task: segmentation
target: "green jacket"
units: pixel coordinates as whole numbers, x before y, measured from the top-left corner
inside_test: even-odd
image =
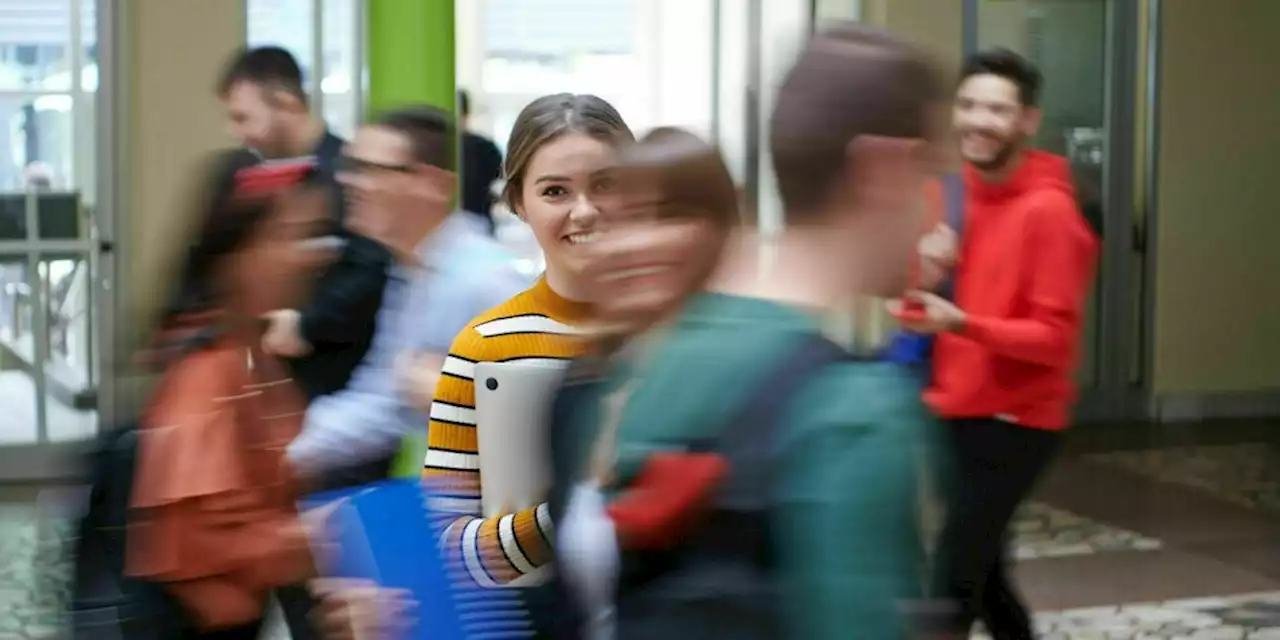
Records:
[[[899,603],[918,597],[922,556],[919,531],[917,481],[924,441],[933,423],[919,399],[919,385],[908,372],[893,364],[851,360],[816,373],[788,403],[786,424],[779,426],[778,520],[774,529],[778,543],[787,637],[897,639],[905,635]],[[675,325],[638,364],[639,382],[631,393],[618,427],[617,485],[625,487],[649,454],[715,435],[804,336],[819,332],[818,320],[798,310],[761,300],[707,293],[694,300]],[[570,419],[576,442],[568,458],[581,460],[580,475],[585,469],[600,417],[599,402],[580,402]],[[606,372],[595,393],[602,395],[631,377],[631,372],[620,366]]]

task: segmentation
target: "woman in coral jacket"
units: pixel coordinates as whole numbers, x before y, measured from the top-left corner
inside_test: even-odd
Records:
[[[283,457],[284,448],[299,431],[304,400],[281,364],[260,352],[261,315],[269,310],[289,306],[305,273],[317,265],[316,243],[308,243],[324,216],[323,192],[296,187],[309,173],[308,164],[255,166],[233,154],[219,160],[196,239],[185,257],[176,304],[165,314],[155,347],[148,352],[148,362],[163,372],[157,391],[142,416],[132,500],[133,521],[128,534],[127,573],[160,586],[172,602],[186,638],[257,638],[271,590],[309,578],[314,566],[307,534],[294,504],[298,493]]]

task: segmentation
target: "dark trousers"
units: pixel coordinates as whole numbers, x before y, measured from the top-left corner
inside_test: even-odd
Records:
[[[184,635],[184,640],[258,640],[262,624],[261,622],[256,622],[251,624],[233,628],[195,633],[191,633]]]
[[[1008,524],[1052,458],[1059,440],[1059,433],[1014,425],[992,419],[949,420],[945,425],[944,462],[950,463],[943,490],[947,513],[938,542],[933,596],[950,599],[956,607],[950,630],[957,637],[967,638],[974,621],[981,620],[994,640],[1029,640],[1035,636],[1029,614],[1011,581]]]
[[[305,585],[295,585],[275,590],[275,595],[292,640],[320,640],[322,636],[315,627],[312,617],[312,613],[318,603]]]

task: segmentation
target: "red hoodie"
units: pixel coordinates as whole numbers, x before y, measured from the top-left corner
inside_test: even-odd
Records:
[[[943,418],[992,417],[1029,427],[1056,430],[1067,426],[1076,391],[1074,382],[1084,311],[1098,253],[1098,239],[1078,210],[1067,160],[1057,155],[1029,150],[1008,180],[999,184],[986,183],[973,167],[965,166],[965,223],[954,280],[956,303],[968,316],[962,332],[938,335],[933,352],[933,384],[925,393],[925,401]]]

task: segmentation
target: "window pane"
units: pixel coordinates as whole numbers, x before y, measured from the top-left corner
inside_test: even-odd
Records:
[[[68,180],[72,172],[72,98],[68,93],[42,96],[12,96],[0,97],[0,191],[23,188],[28,182],[34,186],[48,186],[54,189],[66,189],[70,187]]]
[[[81,9],[81,33],[84,66],[81,79],[81,87],[83,91],[92,92],[97,91],[98,81],[97,63],[98,59],[98,33],[97,0],[79,0]]]
[[[356,64],[360,64],[356,40],[356,0],[322,0],[323,38],[323,63],[321,112],[331,128],[340,136],[350,137],[361,118],[356,112],[355,93],[358,89],[359,79]]]
[[[70,3],[49,0],[0,0],[0,90],[12,90],[19,89],[60,91],[69,89],[71,84],[69,75]]]
[[[83,51],[83,66],[80,80],[82,93],[77,106],[76,136],[74,156],[78,159],[77,169],[74,174],[74,183],[71,187],[80,191],[85,205],[92,206],[96,201],[96,142],[97,125],[95,93],[98,87],[98,62],[97,51],[98,35],[97,0],[78,0],[81,12],[81,47]]]
[[[0,255],[0,343],[5,346],[0,352],[0,407],[4,407],[5,419],[0,422],[0,444],[29,444],[37,441],[37,394],[31,375],[27,373],[31,364],[30,352],[34,342],[33,324],[36,305],[32,281],[26,268],[25,255]]]
[[[91,262],[78,255],[45,255],[41,256],[38,276],[42,287],[48,337],[44,370],[46,382],[46,419],[48,438],[53,441],[83,440],[93,435],[97,428],[96,395],[96,352],[92,337]]]
[[[296,58],[303,71],[304,78],[310,76],[314,49],[313,36],[313,13],[311,0],[247,0],[247,44],[252,47],[269,45],[280,46],[290,51]]]
[[[354,93],[349,91],[344,93],[324,93],[323,115],[326,122],[334,134],[348,140],[353,137],[359,121],[356,111],[356,102]]]
[[[503,144],[516,115],[527,103],[526,98],[559,91],[590,92],[610,101],[633,126],[648,119],[650,94],[647,82],[636,79],[645,77],[634,48],[635,0],[491,0],[485,7],[479,28],[483,59],[481,72],[482,86],[472,88],[473,110],[486,112],[494,139]]]

